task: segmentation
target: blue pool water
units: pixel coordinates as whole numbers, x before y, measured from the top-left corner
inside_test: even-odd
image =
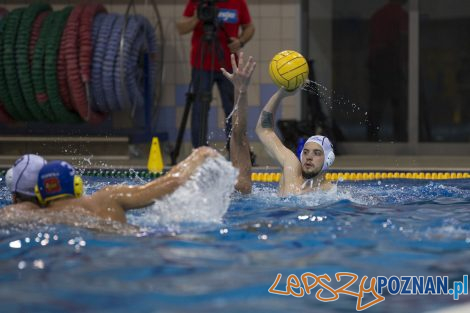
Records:
[[[254,194],[248,196],[232,195],[228,211],[219,218],[205,222],[206,216],[219,214],[216,208],[199,204],[201,210],[188,220],[180,217],[191,213],[181,207],[165,213],[165,220],[159,218],[154,210],[133,211],[128,214],[129,220],[141,226],[143,230],[115,233],[62,225],[45,225],[0,223],[0,312],[283,312],[355,312],[356,298],[342,294],[336,302],[322,303],[313,294],[298,298],[270,294],[268,290],[280,272],[283,276],[277,289],[285,289],[285,278],[292,273],[300,277],[302,273],[327,274],[333,279],[336,272],[351,272],[361,276],[448,276],[450,281],[459,280],[470,272],[470,181],[432,181],[383,180],[358,183],[339,183],[337,194],[320,193],[299,197],[278,198],[274,184],[255,184]],[[422,312],[468,301],[470,296],[460,296],[459,302],[446,295],[421,295],[415,296],[385,295],[386,300],[370,308],[365,312]],[[142,183],[137,179],[119,179],[84,177],[89,193],[110,183]],[[3,180],[0,184],[0,205],[10,204]],[[364,302],[374,299],[365,297]]]

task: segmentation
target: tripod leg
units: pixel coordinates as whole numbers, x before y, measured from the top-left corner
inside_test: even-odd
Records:
[[[208,45],[207,41],[202,41],[199,52],[199,68],[193,68],[192,73],[192,79],[196,81],[194,90],[195,96],[191,117],[191,137],[192,143],[194,148],[207,144],[207,126],[208,112],[212,98],[212,92],[213,80],[210,74],[210,71],[205,71],[204,68]]]
[[[175,149],[172,151],[171,156],[172,165],[176,165],[180,150],[182,141],[188,118],[191,105],[194,101],[194,93],[192,93],[188,90],[186,94],[186,98],[185,107],[183,115],[178,133],[176,142]],[[190,87],[191,85],[193,83],[190,83]]]
[[[212,95],[211,92],[201,92],[200,97],[201,95],[200,104],[201,108],[200,123],[198,145],[199,146],[207,145],[208,144],[207,140],[208,122],[208,116],[210,107],[210,103],[212,99]]]
[[[199,88],[195,90],[195,99],[192,111],[191,128],[192,126],[192,142],[194,147],[198,147],[200,146],[207,145],[207,126],[208,114],[212,97],[212,91],[213,81],[211,77],[210,71],[200,70],[202,69],[194,69],[194,73],[198,76],[199,82]]]

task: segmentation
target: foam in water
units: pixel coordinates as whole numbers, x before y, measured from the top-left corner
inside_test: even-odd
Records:
[[[135,211],[128,216],[129,223],[143,227],[147,227],[162,226],[174,228],[183,223],[219,223],[229,207],[232,191],[233,193],[238,171],[231,164],[222,157],[207,159],[203,164],[188,181],[173,193],[157,201],[150,207],[144,210]]]
[[[337,187],[335,184],[332,189],[328,191],[314,191],[300,195],[293,195],[281,197],[278,194],[278,186],[264,186],[254,185],[253,192],[249,197],[252,200],[258,203],[264,207],[289,206],[301,208],[302,207],[313,207],[335,202],[342,199],[338,193]]]

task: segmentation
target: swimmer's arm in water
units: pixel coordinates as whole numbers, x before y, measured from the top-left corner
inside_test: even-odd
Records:
[[[2,215],[9,214],[14,212],[23,211],[31,211],[35,209],[39,209],[40,207],[36,204],[32,202],[26,201],[25,201],[13,204],[4,207],[0,209],[0,216]]]
[[[256,128],[256,132],[261,141],[270,155],[283,167],[290,163],[292,161],[298,162],[297,158],[293,152],[284,146],[274,131],[274,117],[278,107],[284,97],[294,94],[291,92],[287,92],[284,88],[280,88],[270,99],[263,109],[260,115]]]
[[[184,160],[170,170],[167,174],[144,185],[140,186],[134,186],[120,185],[110,186],[100,190],[91,196],[91,201],[95,202],[101,206],[114,207],[118,206],[125,210],[140,208],[150,205],[155,200],[170,194],[187,181],[191,176],[207,158],[221,156],[216,151],[208,147],[202,147],[195,150]]]

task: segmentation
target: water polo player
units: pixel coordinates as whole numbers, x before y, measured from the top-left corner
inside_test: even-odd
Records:
[[[333,164],[335,157],[332,144],[328,138],[323,136],[312,136],[306,142],[301,152],[300,161],[292,151],[285,147],[274,131],[274,116],[280,103],[284,97],[294,94],[282,87],[272,96],[261,112],[256,128],[256,132],[268,153],[281,165],[282,171],[282,176],[279,187],[279,194],[283,196],[286,195],[299,194],[315,190],[329,190],[335,186],[326,180],[321,173]]]
[[[207,158],[216,158],[221,156],[216,151],[208,147],[202,147],[195,150],[186,158],[164,175],[146,184],[138,186],[120,185],[107,186],[90,195],[83,196],[83,187],[81,179],[76,173],[73,167],[65,161],[52,161],[42,167],[37,176],[37,184],[35,191],[41,205],[27,201],[7,206],[0,210],[0,219],[5,220],[12,216],[20,216],[24,220],[28,220],[28,215],[31,216],[31,220],[43,218],[50,223],[65,223],[75,225],[76,219],[82,216],[90,216],[123,223],[126,222],[125,211],[149,206],[156,200],[172,193],[187,181],[204,162]]]

